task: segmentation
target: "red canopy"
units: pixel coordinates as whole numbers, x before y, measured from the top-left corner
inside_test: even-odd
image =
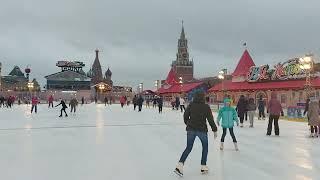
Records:
[[[250,68],[253,66],[255,66],[255,64],[250,55],[248,51],[246,49],[240,59],[236,68],[232,74],[234,76],[240,76],[247,75],[247,72],[248,74]]]
[[[246,82],[233,82],[230,80],[216,85],[210,89],[209,88],[209,92],[213,92],[225,90],[230,91],[235,91],[256,90],[269,90],[290,89],[303,89],[306,82],[303,78],[299,80],[295,80],[277,81],[271,82],[273,81],[267,82],[256,82],[252,83]],[[318,76],[317,78],[311,80],[312,87],[320,87],[320,79]]]
[[[192,90],[193,89],[198,87],[204,83],[201,82],[195,82],[197,83],[193,83],[181,84],[183,85],[178,84],[172,85],[167,88],[163,87],[158,90],[157,93],[161,94],[172,93],[186,93]]]

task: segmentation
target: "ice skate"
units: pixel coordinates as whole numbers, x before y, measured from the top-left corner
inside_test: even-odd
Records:
[[[220,145],[220,150],[223,151],[224,147],[224,143],[222,141]]]
[[[261,120],[260,116],[258,119],[259,120]]]
[[[243,128],[244,127],[243,123],[240,123],[240,127]]]
[[[238,151],[239,151],[239,149],[237,145],[237,143],[234,143],[235,150]]]
[[[61,115],[58,117],[62,117],[62,115]]]
[[[178,176],[182,177],[183,175],[183,163],[179,162],[174,171]]]
[[[208,166],[204,165],[202,165],[201,168],[201,173],[204,174],[208,174],[209,168],[208,170]]]

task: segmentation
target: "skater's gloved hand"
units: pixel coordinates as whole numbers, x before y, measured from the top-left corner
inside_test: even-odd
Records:
[[[217,136],[217,132],[214,132],[214,139],[216,139],[218,135]]]

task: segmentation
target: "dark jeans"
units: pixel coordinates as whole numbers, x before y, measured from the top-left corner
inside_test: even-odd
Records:
[[[159,113],[162,113],[163,106],[161,105],[158,106],[159,110]]]
[[[139,111],[140,113],[142,109],[142,105],[139,105]]]
[[[245,114],[245,119],[247,122],[248,118],[248,111],[246,111]]]
[[[275,135],[279,135],[280,131],[279,133],[279,126],[278,121],[280,116],[278,115],[269,115],[269,120],[267,132],[267,135],[271,135],[272,129],[272,125],[274,122],[275,134]]]
[[[180,105],[181,112],[185,111],[185,106],[184,105]]]
[[[318,130],[317,126],[311,126],[311,133],[317,133],[318,131]]]
[[[260,109],[262,110],[259,110],[259,118],[263,117],[264,118],[265,118],[265,114],[264,109]]]
[[[233,128],[229,128],[229,131],[234,143],[238,142],[237,141],[236,138],[234,134]],[[227,128],[223,128],[223,133],[221,138],[221,142],[224,142],[225,137],[227,132]]]
[[[134,110],[136,110],[137,104],[134,104]]]
[[[121,103],[121,107],[123,108],[124,107],[124,103]]]
[[[32,114],[33,112],[34,109],[36,114],[37,112],[37,105],[32,105],[31,112]]]
[[[48,108],[49,106],[49,108],[52,107],[53,109],[53,102],[49,102]]]
[[[61,116],[62,118],[62,116],[63,111],[67,117],[66,108],[62,108],[61,111],[60,117]]]
[[[238,116],[240,120],[240,123],[243,123],[244,121],[244,115],[246,114],[243,113],[239,113]]]
[[[187,145],[183,153],[182,154],[180,159],[179,162],[184,163],[186,160],[188,156],[192,150],[195,139],[197,137],[199,138],[202,144],[202,150],[201,165],[206,165],[208,152],[208,139],[207,132],[193,131],[188,131],[187,134]]]
[[[75,106],[71,106],[71,112],[70,110],[71,114],[73,111],[75,114],[76,110],[76,107]]]

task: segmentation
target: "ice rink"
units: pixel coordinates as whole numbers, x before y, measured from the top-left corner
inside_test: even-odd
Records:
[[[30,114],[30,106],[24,105],[16,105],[11,109],[0,108],[0,179],[5,180],[171,180],[182,179],[175,175],[173,171],[186,143],[186,133],[181,112],[165,109],[163,114],[159,115],[155,109],[145,109],[140,113],[133,111],[132,106],[121,109],[119,105],[108,106],[91,104],[89,105],[79,106],[77,113],[66,118],[58,118],[60,108],[48,109],[45,104],[38,107],[38,114]],[[185,165],[183,179],[196,180],[206,179],[227,180],[279,180],[320,180],[320,139],[308,139],[307,124],[294,122],[280,121],[280,137],[266,137],[266,121],[255,120],[255,128],[249,130],[247,121],[245,128],[236,128],[235,133],[239,142],[239,152],[234,151],[232,142],[229,133],[226,138],[225,149],[222,153],[219,147],[221,132],[219,128],[219,138],[214,140],[212,131],[209,135],[209,148],[208,165],[210,170],[208,175],[200,175],[201,144],[199,140],[195,141],[194,148]]]

